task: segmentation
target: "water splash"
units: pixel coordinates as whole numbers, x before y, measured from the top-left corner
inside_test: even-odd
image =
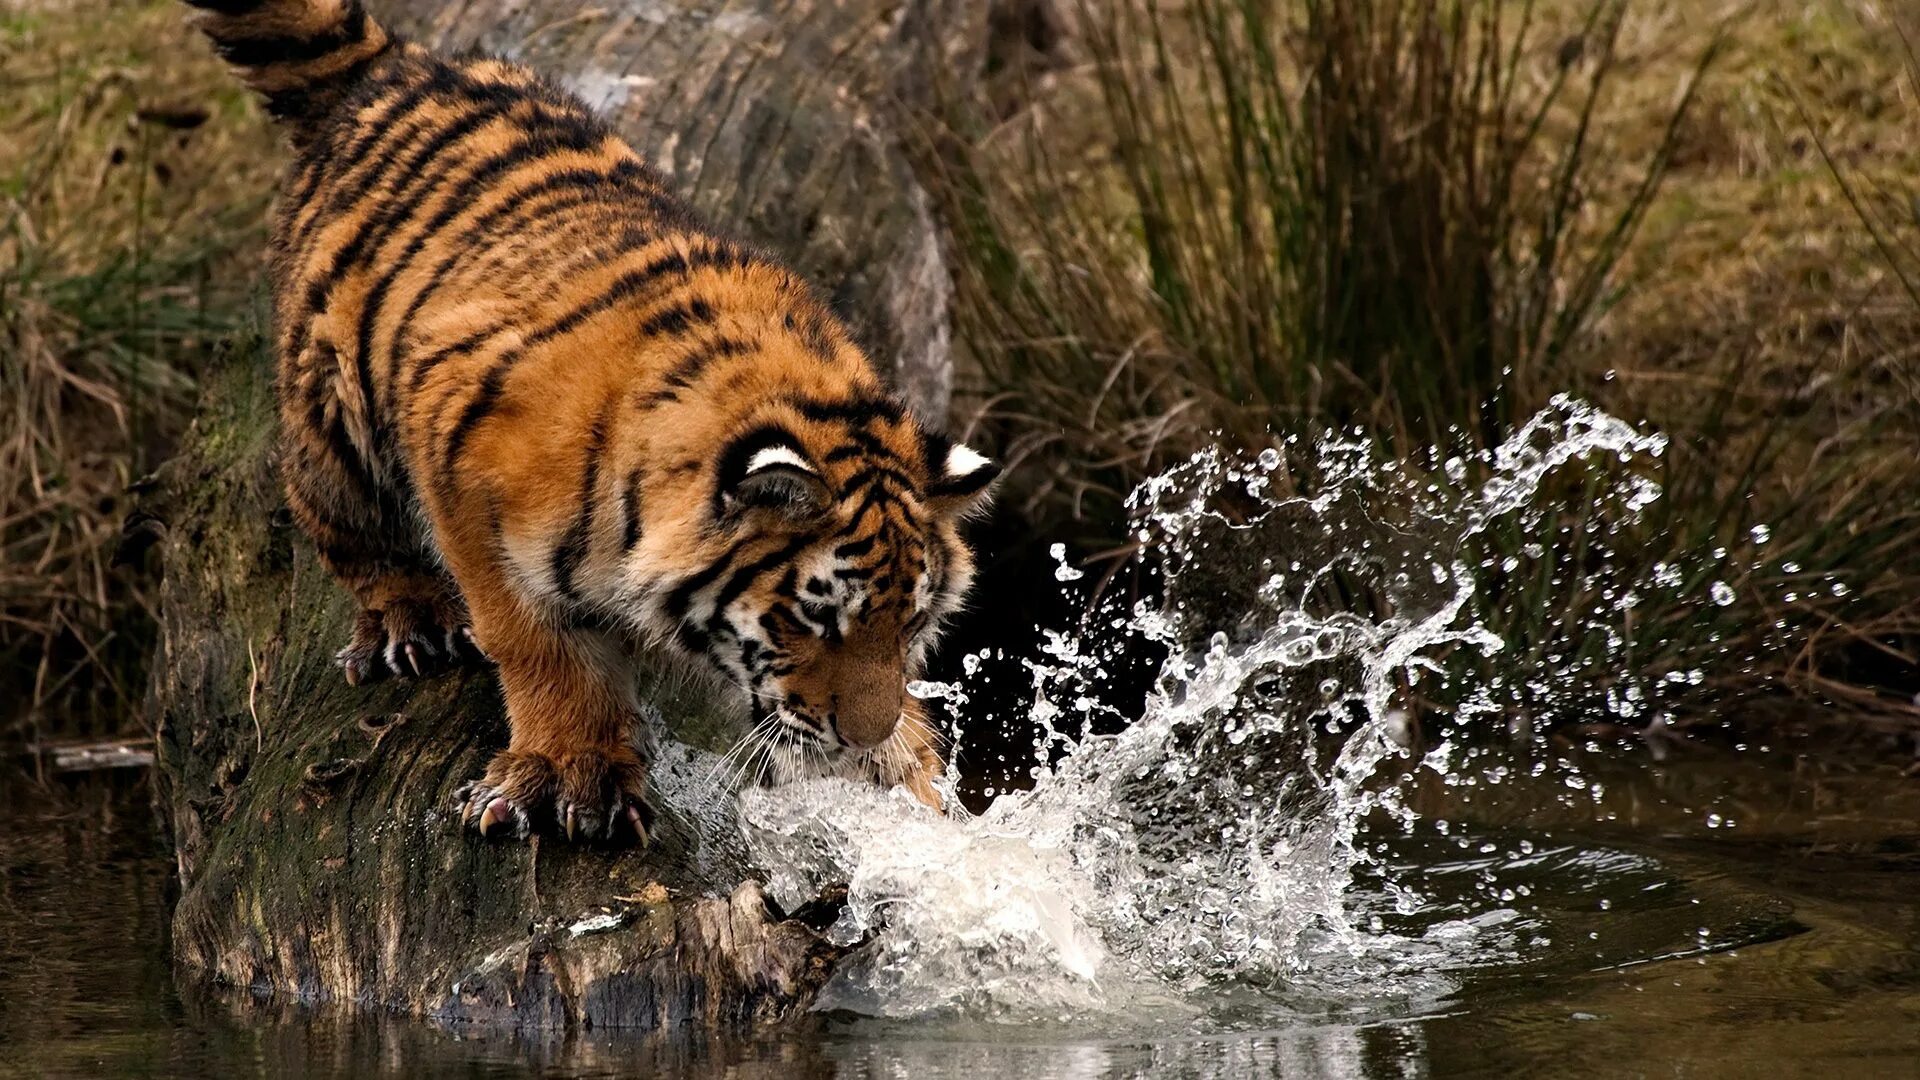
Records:
[[[1627,462],[1663,453],[1665,442],[1579,402],[1560,398],[1495,449],[1414,468],[1355,437],[1240,456],[1212,449],[1141,486],[1130,499],[1141,541],[1156,553],[1165,584],[1161,600],[1099,615],[1081,633],[1049,635],[1042,658],[1030,662],[1036,739],[1032,791],[1002,795],[979,817],[934,815],[904,797],[825,780],[744,794],[741,812],[750,852],[778,901],[797,905],[832,883],[848,883],[848,904],[832,934],[846,944],[872,937],[837,974],[820,1005],[894,1017],[947,1011],[1022,1018],[1171,1009],[1197,986],[1312,987],[1322,995],[1442,994],[1447,971],[1510,958],[1541,940],[1520,914],[1499,901],[1416,926],[1420,890],[1382,866],[1361,831],[1368,821],[1413,822],[1396,780],[1416,766],[1407,749],[1407,703],[1443,696],[1456,717],[1508,710],[1529,673],[1498,684],[1468,676],[1505,644],[1484,621],[1488,576],[1514,572],[1484,539],[1490,531],[1538,526],[1537,496],[1549,476],[1577,461]],[[1120,649],[1146,641],[1167,654],[1140,716],[1111,733],[1114,709],[1095,690]],[[1632,467],[1604,470],[1605,495],[1634,515],[1658,498],[1658,486]],[[967,700],[964,682],[913,688],[961,713]],[[1424,766],[1450,776],[1450,743],[1425,756]]]

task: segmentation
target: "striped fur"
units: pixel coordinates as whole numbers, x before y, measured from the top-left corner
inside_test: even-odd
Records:
[[[340,660],[349,680],[420,674],[482,653],[497,665],[512,727],[511,742],[473,786],[464,810],[484,832],[556,823],[570,836],[646,835],[645,753],[635,735],[631,656],[649,645],[700,658],[750,699],[784,749],[777,772],[832,771],[903,785],[934,805],[935,739],[906,690],[942,618],[961,604],[973,565],[956,525],[983,498],[996,470],[978,454],[924,431],[886,391],[841,322],[783,265],[704,228],[636,154],[580,103],[519,67],[493,58],[445,59],[387,33],[355,0],[190,0],[218,50],[286,125],[295,150],[272,235],[285,482],[294,515],[364,611]]]

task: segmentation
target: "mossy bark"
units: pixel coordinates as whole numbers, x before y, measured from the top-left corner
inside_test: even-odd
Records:
[[[362,1004],[455,1021],[658,1029],[691,1022],[721,1027],[801,1016],[839,954],[805,922],[771,909],[723,822],[689,812],[702,769],[689,748],[725,743],[729,722],[695,691],[652,677],[644,689],[667,739],[656,778],[665,821],[646,852],[592,850],[553,841],[486,843],[464,829],[450,809],[454,793],[507,738],[493,673],[484,669],[421,683],[349,688],[331,660],[354,611],[287,517],[275,473],[271,360],[256,342],[208,377],[204,406],[184,453],[165,470],[154,506],[163,525],[162,650],[152,691],[162,808],[174,837],[182,892],[173,923],[180,967],[272,995]],[[982,3],[845,1],[630,2],[588,12],[559,0],[480,0],[451,6],[423,0],[385,5],[397,26],[449,48],[476,44],[529,62],[593,97],[715,219],[788,258],[840,300],[916,407],[937,418],[947,406],[946,283],[936,232],[878,105],[913,97],[925,64],[978,65],[987,23]]]

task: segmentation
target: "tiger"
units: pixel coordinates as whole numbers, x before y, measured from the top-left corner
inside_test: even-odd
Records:
[[[845,322],[788,265],[705,224],[646,161],[580,100],[521,66],[490,55],[444,56],[387,29],[354,0],[185,0],[214,48],[283,128],[290,153],[269,230],[281,478],[290,511],[329,574],[357,600],[358,614],[336,661],[348,684],[432,676],[469,664],[492,664],[505,703],[509,741],[455,797],[460,822],[491,839],[555,832],[573,841],[647,844],[656,825],[635,663],[643,654],[687,658],[745,701],[777,747],[780,777],[829,773],[899,788],[939,810],[940,739],[910,687],[945,621],[962,606],[976,567],[961,525],[987,503],[1000,466],[913,415],[887,388]]]

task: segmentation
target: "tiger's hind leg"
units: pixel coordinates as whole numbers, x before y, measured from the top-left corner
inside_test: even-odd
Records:
[[[330,348],[316,346],[283,373],[283,471],[289,506],[297,522],[315,543],[325,568],[358,600],[360,610],[348,640],[335,657],[348,683],[358,685],[390,677],[426,677],[485,659],[473,640],[467,608],[456,585],[422,543],[403,498],[377,481],[359,448],[369,441],[370,426],[358,422],[350,406],[333,393],[338,367]]]

